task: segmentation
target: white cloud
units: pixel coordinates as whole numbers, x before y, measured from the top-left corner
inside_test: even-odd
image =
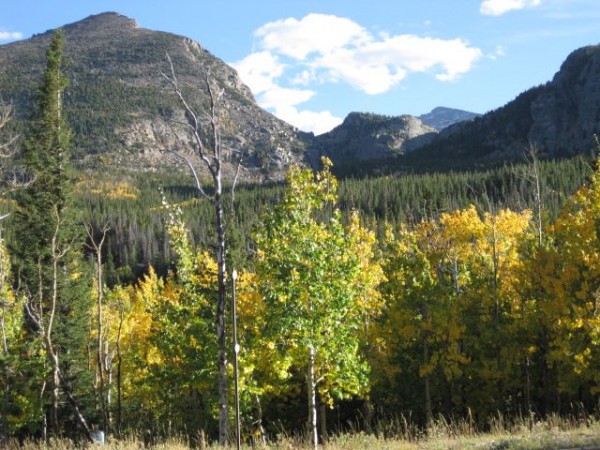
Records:
[[[242,60],[233,64],[244,82],[250,87],[254,94],[258,94],[275,87],[274,80],[284,73],[285,65],[281,63],[275,55],[267,51],[261,51],[249,55]]]
[[[258,102],[263,108],[270,109],[278,117],[302,130],[309,131],[320,134],[325,132],[340,124],[343,119],[335,116],[329,111],[299,111],[296,106],[308,101],[317,93],[313,90],[305,89],[286,88],[276,84],[275,81],[283,72],[285,65],[280,63],[276,57],[270,53],[264,51],[251,54],[242,60],[233,64],[240,76],[256,96]],[[311,78],[310,71],[305,71],[298,76],[297,84],[308,84]]]
[[[324,126],[337,125],[342,121],[328,112],[300,111],[299,106],[316,96],[316,92],[310,88],[323,83],[344,83],[369,95],[387,93],[413,72],[430,73],[441,81],[453,81],[470,70],[482,55],[481,50],[460,39],[439,39],[406,34],[394,35],[387,33],[374,34],[350,19],[331,15],[309,14],[301,19],[289,18],[265,24],[255,32],[258,51],[234,64],[242,79],[254,92],[260,105],[271,110],[281,118],[304,130],[322,132]],[[292,86],[302,86],[307,89],[296,89]]]
[[[325,54],[337,48],[352,44],[356,45],[371,38],[364,28],[349,19],[331,15],[317,14],[310,14],[299,20],[291,18],[268,23],[257,30],[255,36],[261,38],[261,46],[265,49],[300,60],[305,60],[309,54],[316,53]]]
[[[311,131],[317,135],[330,131],[333,128],[342,123],[343,119],[335,116],[328,110],[318,112],[305,110],[301,111],[292,106],[288,106],[278,108],[274,111],[274,115],[304,131]]]
[[[502,46],[503,45],[498,45],[493,52],[486,55],[489,59],[495,60],[499,58],[503,57],[507,55],[507,52],[506,47]]]
[[[311,90],[306,90],[286,88],[276,85],[260,94],[258,100],[262,107],[276,109],[282,106],[294,106],[309,101],[315,94],[315,92]]]
[[[543,0],[483,0],[480,7],[480,12],[485,15],[490,15],[497,16],[502,15],[510,11],[540,6]]]
[[[19,32],[14,32],[0,31],[0,40],[19,40],[23,38],[23,33]]]

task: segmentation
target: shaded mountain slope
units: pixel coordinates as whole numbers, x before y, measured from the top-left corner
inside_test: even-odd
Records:
[[[224,92],[218,111],[224,146],[236,152],[245,152],[246,178],[280,178],[286,166],[303,160],[304,146],[296,129],[265,111],[257,105],[249,89],[241,82],[235,70],[193,41],[182,36],[140,28],[135,21],[116,13],[103,13],[63,27],[66,39],[65,51],[66,71],[70,84],[65,93],[65,106],[74,134],[75,152],[80,163],[95,166],[99,160],[139,168],[155,168],[164,165],[166,159],[158,151],[164,147],[185,148],[189,143],[185,133],[174,129],[170,119],[185,119],[161,72],[169,70],[165,53],[171,56],[179,80],[197,111],[206,111],[209,100],[205,85],[205,72]],[[52,30],[26,40],[0,46],[0,98],[15,104],[19,119],[26,119],[30,113],[44,65],[45,52]]]

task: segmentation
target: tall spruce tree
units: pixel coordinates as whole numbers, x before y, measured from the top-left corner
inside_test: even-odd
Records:
[[[66,402],[76,410],[79,423],[88,428],[78,408],[74,393],[85,369],[85,350],[87,342],[87,315],[92,297],[86,291],[83,258],[83,231],[73,205],[71,192],[74,179],[70,163],[70,133],[63,110],[63,95],[67,81],[62,71],[64,36],[60,29],[54,35],[47,51],[47,63],[42,83],[38,93],[38,103],[23,148],[23,162],[27,178],[32,182],[15,194],[16,206],[13,223],[16,228],[12,251],[14,261],[16,284],[27,299],[28,322],[27,327],[32,341],[40,345],[39,373],[33,373],[30,382],[39,387],[41,430],[45,435],[47,418],[50,419],[51,430],[56,433],[71,427],[65,423],[70,415],[63,410]]]

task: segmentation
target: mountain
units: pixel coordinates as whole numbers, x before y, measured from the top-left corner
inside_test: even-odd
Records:
[[[412,153],[411,157],[423,162],[434,162],[439,165],[487,165],[509,160],[520,159],[527,147],[534,146],[540,156],[553,158],[590,153],[596,146],[595,135],[600,133],[600,44],[579,49],[569,55],[551,81],[523,92],[506,105],[469,121],[455,124],[444,129],[427,145]]]
[[[406,165],[419,170],[484,167],[519,158],[529,145],[536,145],[541,156],[558,157],[589,152],[595,145],[594,134],[600,132],[600,46],[590,46],[575,51],[569,56],[551,81],[522,93],[506,105],[481,116],[464,111],[441,107],[419,117],[404,115],[392,116],[353,112],[337,128],[318,136],[302,132],[259,107],[249,89],[240,79],[234,69],[190,39],[173,34],[141,28],[130,18],[112,12],[95,15],[64,27],[66,74],[71,82],[65,93],[65,107],[73,133],[74,153],[77,164],[83,168],[111,167],[142,171],[175,167],[161,150],[166,148],[187,149],[191,146],[189,134],[178,124],[187,120],[170,86],[161,74],[170,70],[166,56],[168,52],[184,93],[200,116],[204,117],[210,103],[205,75],[223,95],[217,109],[223,147],[243,156],[245,168],[241,175],[245,181],[280,180],[288,166],[295,164],[318,164],[319,156],[327,155],[338,165],[362,168],[393,164],[402,167]],[[13,125],[22,133],[32,110],[45,63],[45,53],[52,31],[47,31],[29,39],[0,46],[0,100],[13,102],[18,116]],[[234,161],[225,160],[225,171],[235,170]]]
[[[425,124],[439,131],[453,124],[469,120],[479,116],[480,114],[475,113],[458,109],[443,107],[436,107],[430,112],[417,117]]]
[[[317,161],[319,156],[328,156],[337,165],[344,165],[372,160],[386,159],[407,153],[432,141],[437,133],[435,129],[425,124],[418,118],[410,115],[392,116],[386,116],[369,113],[352,112],[348,115],[342,123],[329,132],[317,136],[313,142],[307,145],[310,160],[313,164]]]
[[[171,87],[161,74],[171,71],[165,54],[170,54],[176,74],[186,96],[197,111],[206,111],[209,104],[205,75],[208,71],[210,80],[223,94],[217,109],[223,146],[238,154],[243,152],[246,170],[242,174],[243,178],[256,180],[281,178],[288,165],[304,161],[304,134],[259,107],[248,87],[243,84],[235,70],[190,39],[172,34],[140,28],[133,19],[110,12],[92,16],[64,27],[66,74],[70,81],[65,93],[65,107],[74,135],[74,152],[80,167],[96,167],[100,160],[105,164],[142,170],[163,167],[168,159],[160,150],[166,148],[190,148],[189,134],[174,124],[186,120]],[[20,124],[29,117],[45,63],[45,52],[53,31],[47,31],[29,39],[0,46],[0,99],[14,103]]]

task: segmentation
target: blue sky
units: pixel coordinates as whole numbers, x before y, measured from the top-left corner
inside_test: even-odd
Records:
[[[583,46],[600,44],[600,0],[236,0],[0,0],[0,45],[107,11],[115,11],[135,19],[141,27],[171,32],[192,38],[215,55],[234,66],[253,91],[260,105],[300,129],[322,133],[337,125],[351,111],[362,111],[390,115],[423,114],[440,105],[482,113],[501,106],[526,89],[549,81],[571,51]]]

